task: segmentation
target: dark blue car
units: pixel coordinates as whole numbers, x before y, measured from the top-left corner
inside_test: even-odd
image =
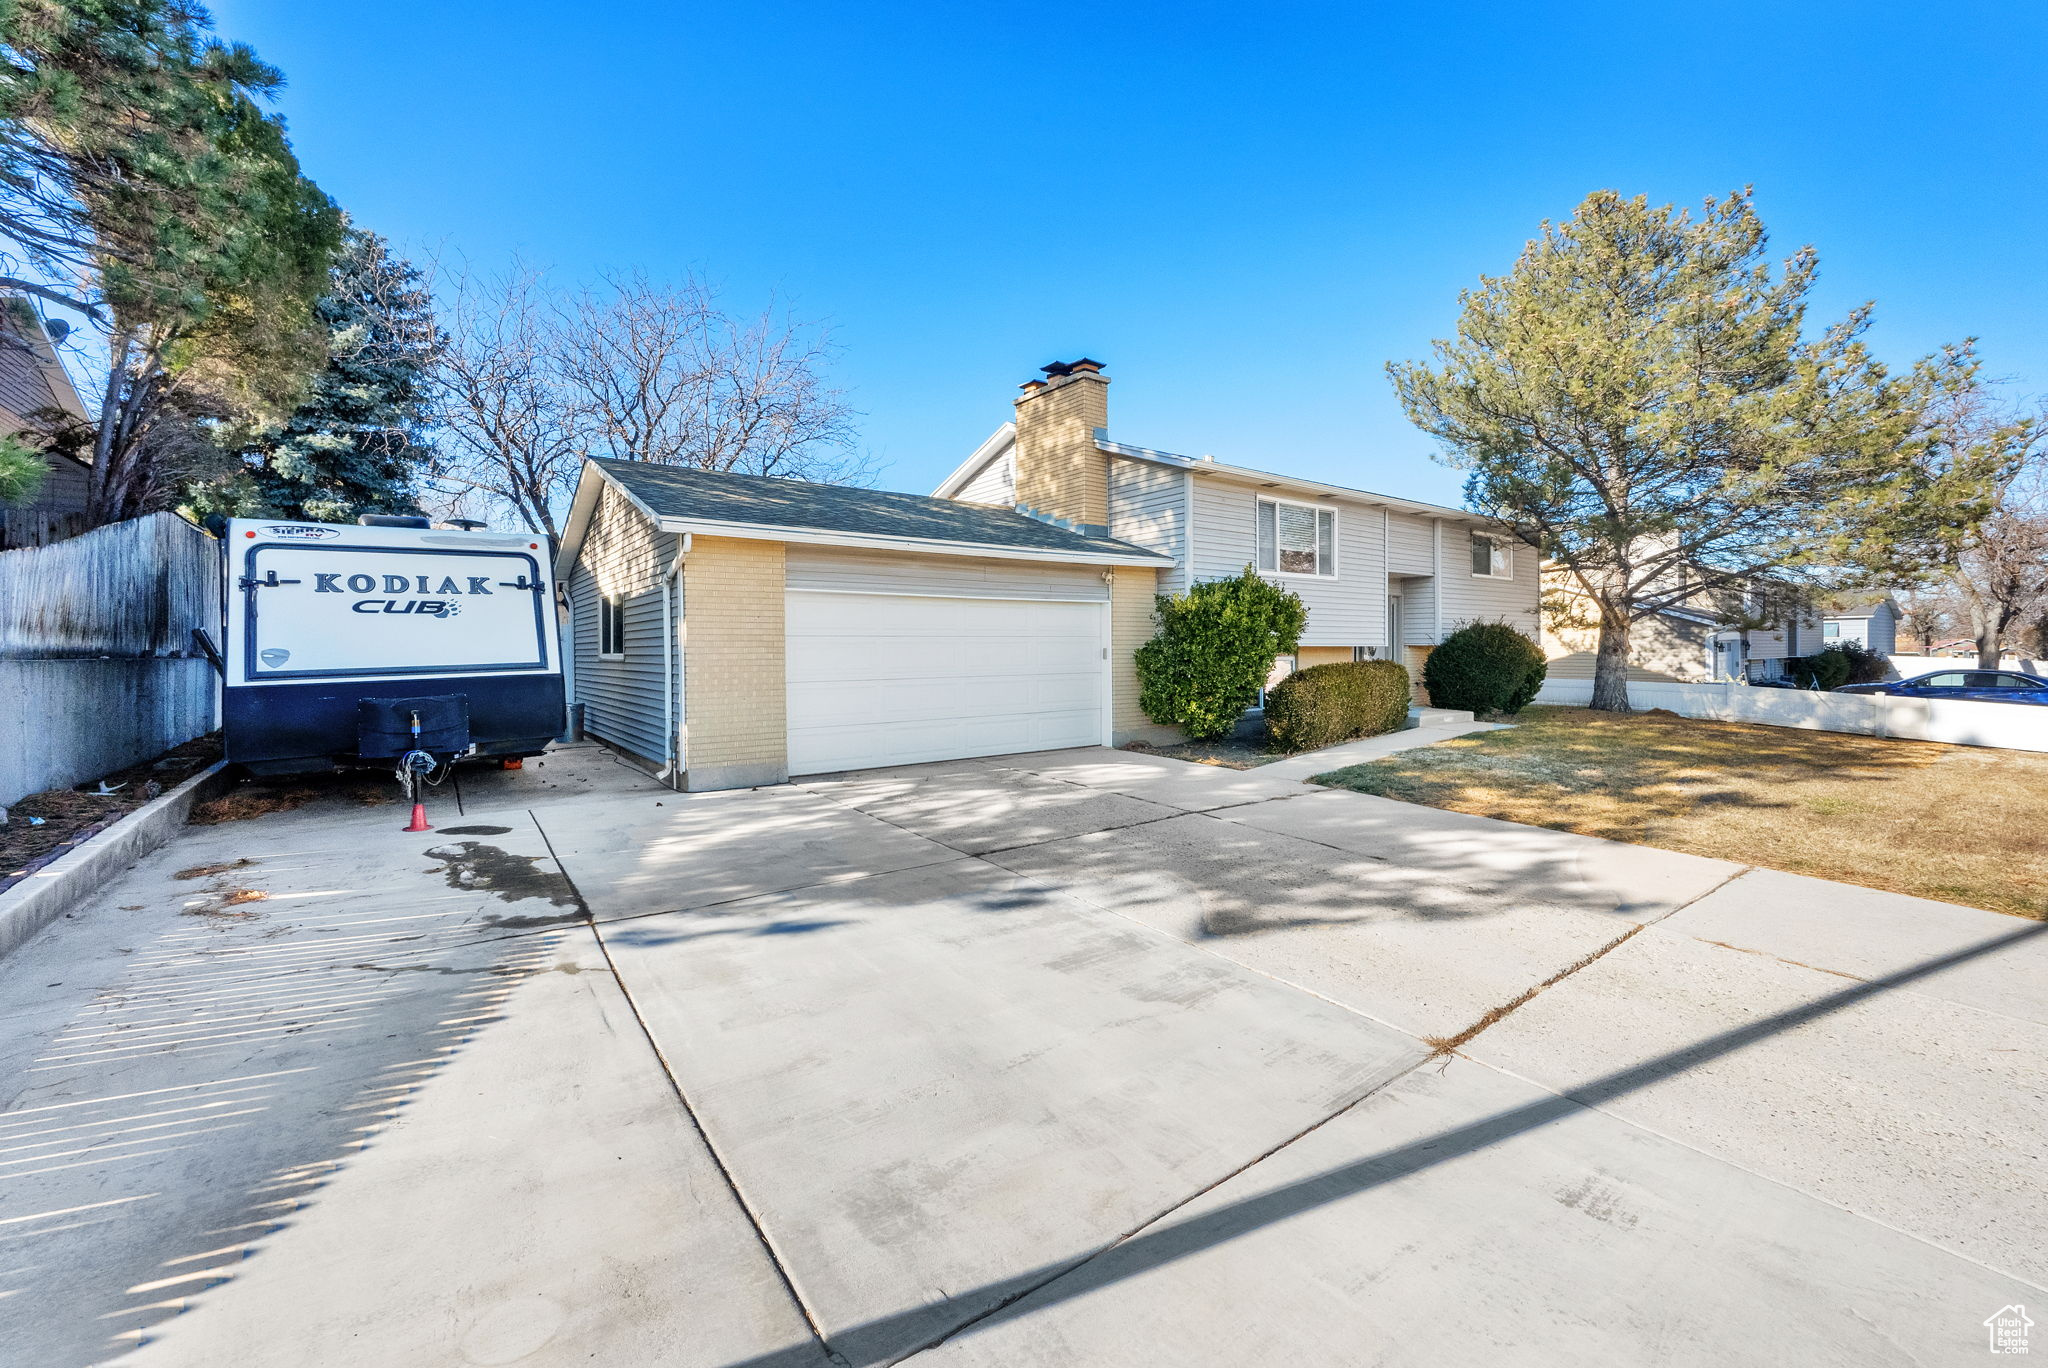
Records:
[[[1848,685],[1837,688],[1835,692],[1859,694],[1879,694],[1906,697],[2021,703],[2048,706],[2048,679],[2007,670],[1957,669],[1939,671],[1900,681]]]

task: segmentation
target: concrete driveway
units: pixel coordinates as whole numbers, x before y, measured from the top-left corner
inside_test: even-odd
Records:
[[[2047,1304],[2048,944],[2038,923],[1307,787],[1292,779],[1097,749],[860,773],[747,793],[678,796],[585,748],[478,784],[435,834],[403,836],[396,809],[327,803],[189,834],[0,966],[0,1338],[37,1364],[133,1363],[936,1364],[1951,1363],[1985,1353],[1984,1319],[2011,1303]]]

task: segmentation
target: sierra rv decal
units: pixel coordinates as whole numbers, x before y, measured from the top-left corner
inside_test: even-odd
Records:
[[[340,530],[328,526],[279,524],[266,526],[261,530],[267,537],[303,541],[326,540],[340,536]]]

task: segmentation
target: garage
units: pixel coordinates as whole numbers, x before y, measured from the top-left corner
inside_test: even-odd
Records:
[[[1140,709],[1133,653],[1150,635],[1160,571],[1175,565],[1172,555],[1023,511],[944,498],[616,460],[588,459],[557,557],[573,674],[570,691],[585,733],[666,783],[689,792],[754,787],[802,775],[1151,740],[1160,732]]]
[[[1107,603],[875,594],[791,589],[785,598],[788,770],[801,774],[1102,744],[1108,740]]]

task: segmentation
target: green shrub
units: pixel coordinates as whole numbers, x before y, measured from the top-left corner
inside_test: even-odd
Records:
[[[1376,735],[1400,729],[1406,722],[1411,690],[1407,669],[1390,659],[1317,665],[1294,673],[1266,693],[1265,720],[1274,748],[1292,752],[1314,749],[1359,737]]]
[[[1842,642],[1824,649],[1829,652],[1840,652],[1850,664],[1850,672],[1844,683],[1855,684],[1878,682],[1884,680],[1891,672],[1890,662],[1886,656],[1855,642]]]
[[[1140,686],[1139,706],[1153,722],[1181,727],[1192,740],[1212,740],[1228,735],[1269,677],[1276,656],[1294,651],[1306,622],[1306,610],[1297,595],[1268,583],[1248,567],[1234,579],[1196,583],[1184,594],[1159,596],[1156,601],[1157,634],[1136,651],[1135,663]]]
[[[1478,621],[1453,630],[1427,657],[1422,676],[1433,706],[1469,710],[1475,713],[1516,713],[1532,701],[1547,675],[1547,663],[1538,645],[1525,634],[1505,622]]]
[[[1799,687],[1827,691],[1849,682],[1856,671],[1857,663],[1845,645],[1837,645],[1808,656],[1786,658],[1787,673]]]

